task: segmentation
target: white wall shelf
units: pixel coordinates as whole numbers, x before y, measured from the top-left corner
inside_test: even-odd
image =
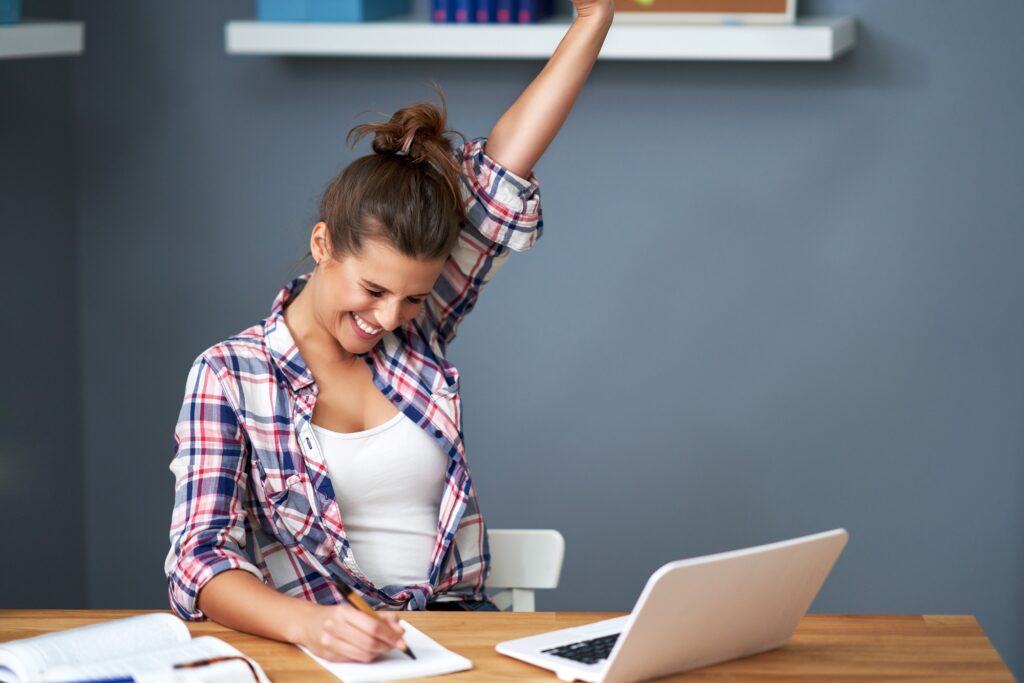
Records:
[[[83,22],[52,21],[33,19],[26,19],[18,23],[0,25],[0,58],[15,58],[69,56],[82,54],[84,47],[84,26]]]
[[[225,29],[226,52],[234,55],[382,57],[490,58],[548,58],[568,29],[569,18],[562,17],[535,24],[440,24],[404,18],[399,20],[361,23],[284,23],[240,20],[228,22]],[[853,48],[856,41],[856,22],[852,16],[801,18],[793,25],[719,25],[614,23],[599,58],[629,60],[741,60],[830,61]]]

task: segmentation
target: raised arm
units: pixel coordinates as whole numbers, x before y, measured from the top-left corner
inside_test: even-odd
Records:
[[[498,163],[524,178],[529,177],[533,168],[564,123],[596,60],[611,25],[614,12],[614,0],[572,0],[577,10],[577,17],[540,73],[496,123],[488,138],[485,152]]]

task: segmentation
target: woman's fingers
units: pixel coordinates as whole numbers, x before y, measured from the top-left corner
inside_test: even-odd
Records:
[[[399,636],[396,646],[402,648],[406,646],[404,639],[404,629],[400,623],[400,616],[396,613],[391,612],[387,613],[378,613],[386,621]]]
[[[399,616],[394,613],[378,613],[380,620],[366,614],[347,604],[332,607],[328,617],[321,622],[320,634],[317,640],[317,654],[332,661],[346,661],[369,662],[397,647],[404,647],[403,630],[399,623]]]
[[[383,621],[379,620],[353,608],[344,611],[347,624],[353,632],[351,641],[369,649],[373,648],[383,652],[396,647],[401,639],[402,633],[400,628],[393,618]],[[386,618],[389,615],[380,615]]]
[[[367,663],[376,658],[376,655],[361,649],[348,642],[332,637],[328,637],[329,642],[324,646],[323,653],[319,655],[330,661],[339,662],[356,662]]]
[[[391,645],[364,631],[346,616],[346,621],[339,626],[333,635],[353,646],[361,652],[374,656],[382,654],[391,649]]]
[[[377,612],[378,616],[383,620],[398,634],[404,634],[404,629],[399,622],[401,618],[399,614],[394,612]]]

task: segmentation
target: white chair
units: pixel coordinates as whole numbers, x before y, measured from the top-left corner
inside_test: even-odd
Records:
[[[494,587],[505,589],[489,597],[502,611],[509,608],[516,612],[531,612],[535,610],[534,590],[557,588],[564,556],[564,537],[555,529],[488,529],[488,540],[491,559],[491,573],[487,583],[488,588]]]

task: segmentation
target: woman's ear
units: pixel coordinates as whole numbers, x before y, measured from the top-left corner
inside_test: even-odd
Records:
[[[330,242],[330,236],[325,222],[321,221],[314,225],[310,239],[310,252],[315,262],[319,265],[322,260],[330,255],[331,251]]]

